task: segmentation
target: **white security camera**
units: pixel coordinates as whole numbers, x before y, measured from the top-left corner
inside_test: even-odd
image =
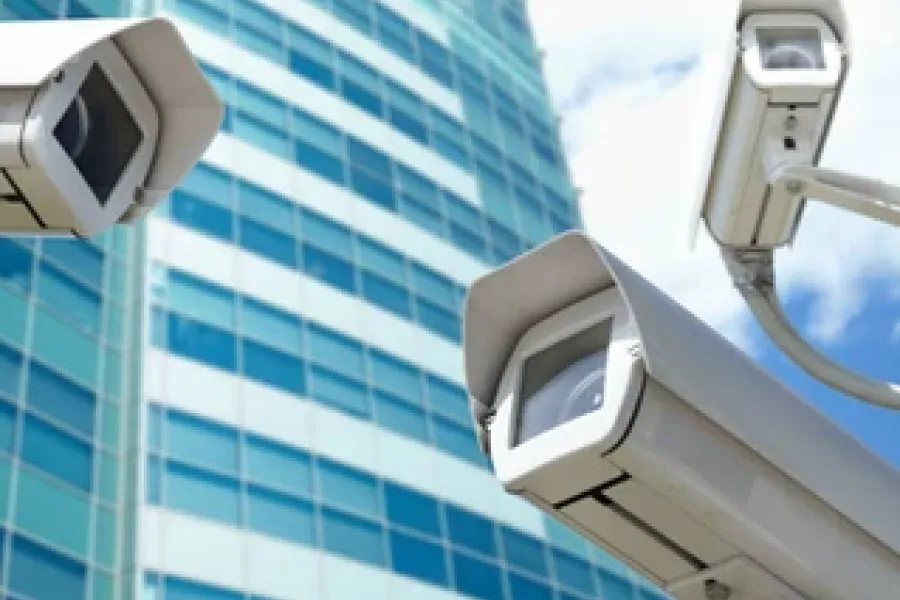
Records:
[[[802,190],[780,179],[780,168],[815,165],[819,160],[848,67],[849,49],[842,5],[836,0],[745,0],[741,3],[733,51],[733,67],[722,84],[718,132],[715,136],[707,188],[699,212],[711,235],[719,244],[730,247],[777,247],[790,243],[794,238],[803,207]]]
[[[164,18],[31,21],[0,23],[0,38],[10,51],[0,53],[0,234],[48,235],[90,237],[114,225],[138,220],[154,207],[197,161],[216,135],[224,108],[199,68],[175,26]]]
[[[837,390],[870,403],[900,409],[900,384],[873,381],[854,373],[822,355],[802,338],[781,310],[775,286],[774,249],[793,244],[807,200],[817,200],[900,227],[900,188],[882,182],[818,166],[849,67],[850,49],[848,24],[841,0],[740,0],[735,6],[736,38],[727,49],[725,71],[712,117],[715,128],[704,157],[708,182],[691,215],[692,236],[695,240],[701,220],[720,249],[732,279],[762,328],[789,357],[814,377]]]
[[[728,598],[735,600],[879,600],[894,596],[900,588],[900,474],[756,366],[745,355],[584,234],[566,233],[474,282],[466,300],[464,322],[465,372],[476,430],[503,486],[574,528],[682,600]]]

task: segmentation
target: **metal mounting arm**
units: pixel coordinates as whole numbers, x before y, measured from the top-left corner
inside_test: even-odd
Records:
[[[828,359],[807,343],[793,327],[781,309],[776,292],[772,250],[741,250],[722,249],[723,258],[734,283],[753,314],[767,335],[797,364],[812,376],[833,388],[872,404],[894,409],[900,409],[900,385],[876,381],[857,374]]]
[[[874,179],[852,175],[811,165],[783,164],[769,170],[769,183],[774,187],[782,186],[792,196],[813,199],[877,220],[894,225],[900,226],[900,188]]]

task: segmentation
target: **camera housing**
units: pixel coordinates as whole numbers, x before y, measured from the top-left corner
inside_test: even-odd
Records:
[[[201,72],[176,27],[164,18],[31,21],[0,23],[0,37],[14,50],[0,55],[0,234],[91,237],[118,223],[133,222],[152,210],[195,164],[217,133],[224,110],[214,91]]]
[[[701,220],[718,245],[733,248],[775,248],[793,243],[806,200],[799,190],[778,180],[781,167],[818,165],[849,66],[849,42],[843,6],[839,0],[743,0],[738,8],[736,33],[722,55],[726,64],[713,120],[717,126],[706,154],[707,173],[705,190],[691,214],[691,225],[694,239]]]
[[[730,588],[734,598],[783,598],[787,600],[871,600],[891,596],[900,584],[900,522],[895,516],[900,474],[768,375],[741,352],[584,234],[566,233],[474,282],[466,299],[464,322],[465,370],[475,428],[502,485],[594,541],[681,600],[701,600],[709,580]]]

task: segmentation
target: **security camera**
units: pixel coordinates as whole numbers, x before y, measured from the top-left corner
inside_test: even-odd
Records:
[[[711,236],[720,244],[732,247],[778,247],[790,243],[794,238],[804,203],[800,190],[779,180],[779,168],[816,165],[822,152],[848,67],[849,50],[842,6],[838,0],[746,0],[741,3],[734,45],[729,50],[733,66],[723,82],[720,126],[714,139],[715,147],[701,214]]]
[[[91,237],[118,223],[129,223],[143,217],[172,189],[201,156],[217,132],[224,108],[197,65],[176,27],[165,18],[32,21],[0,23],[0,38],[9,50],[0,55],[0,234],[42,235]]]
[[[850,49],[848,25],[841,0],[742,0],[735,5],[736,34],[723,54],[726,64],[712,116],[715,127],[704,156],[706,185],[691,214],[692,237],[696,240],[700,222],[704,223],[712,239],[719,245],[726,266],[736,286],[764,331],[794,362],[812,376],[840,392],[883,407],[900,409],[900,384],[873,381],[848,370],[824,356],[803,339],[780,308],[775,285],[774,250],[793,244],[807,201],[816,200],[900,227],[900,188],[869,178],[818,166],[849,67]]]
[[[464,319],[465,374],[476,432],[502,486],[564,522],[681,600],[727,597],[736,600],[877,600],[895,596],[900,586],[900,520],[897,516],[900,474],[755,365],[745,355],[584,234],[571,231],[473,282],[466,300]]]

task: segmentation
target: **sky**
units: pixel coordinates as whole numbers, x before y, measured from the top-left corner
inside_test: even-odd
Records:
[[[546,53],[545,72],[553,102],[562,119],[562,133],[575,185],[583,190],[581,201],[585,228],[600,242],[745,351],[762,366],[891,463],[900,468],[900,412],[879,408],[836,393],[810,378],[780,353],[760,330],[730,282],[715,247],[702,227],[694,249],[690,244],[690,210],[704,189],[704,152],[714,132],[710,117],[722,75],[722,47],[733,30],[733,0],[631,0],[623,3],[576,0],[528,0],[538,44]],[[779,293],[791,322],[825,355],[872,378],[900,380],[900,230],[813,202],[806,211],[794,246],[776,253],[776,274]],[[893,111],[900,97],[900,80],[895,73],[900,54],[900,38],[893,31],[900,19],[900,0],[845,0],[852,38],[851,66],[821,164],[900,185],[900,114]]]

